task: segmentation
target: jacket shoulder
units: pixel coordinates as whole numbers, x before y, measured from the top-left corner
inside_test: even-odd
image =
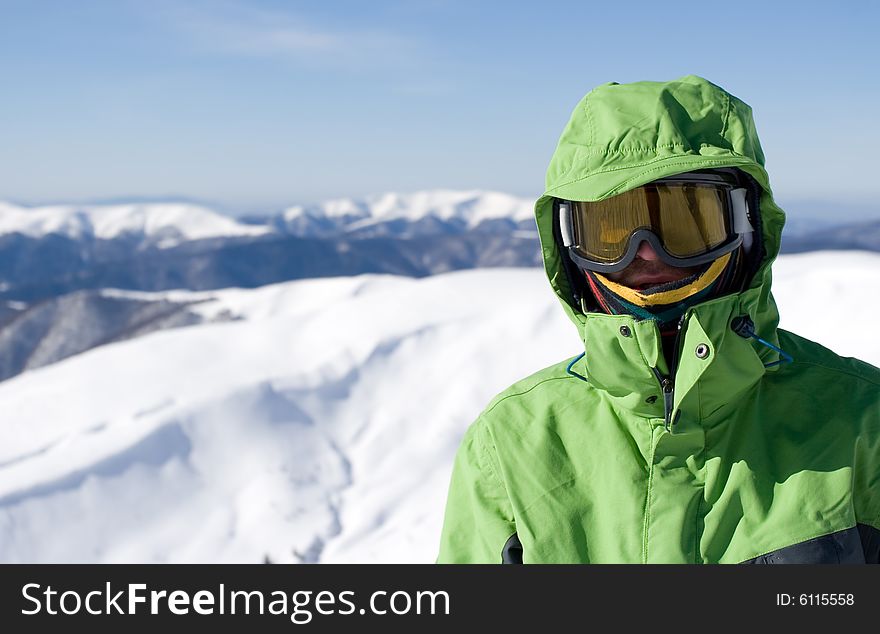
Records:
[[[500,406],[525,400],[536,401],[546,398],[548,393],[556,394],[571,389],[578,389],[587,384],[577,377],[571,374],[567,370],[574,357],[572,357],[542,369],[516,382],[496,395],[489,403],[480,415],[481,418],[488,416]]]
[[[838,379],[848,383],[847,377],[857,383],[867,384],[866,386],[880,387],[880,369],[866,362],[856,358],[841,356],[818,343],[780,328],[778,332],[781,348],[790,354],[794,359],[794,365],[807,369],[824,370],[838,375]]]

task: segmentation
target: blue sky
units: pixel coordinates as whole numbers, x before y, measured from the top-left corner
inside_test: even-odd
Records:
[[[540,194],[547,162],[572,108],[589,88],[608,81],[667,80],[694,72],[725,88],[753,106],[775,193],[790,213],[880,215],[878,100],[880,90],[879,12],[874,2],[558,2],[396,1],[92,0],[0,0],[0,199],[29,203],[139,197],[185,197],[216,202],[233,211],[270,211],[290,204],[371,193],[439,188],[499,190],[528,197]]]

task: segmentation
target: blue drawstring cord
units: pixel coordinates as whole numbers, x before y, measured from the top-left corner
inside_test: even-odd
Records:
[[[789,363],[793,362],[793,357],[776,346],[753,334],[752,336],[755,340],[777,352],[782,358],[776,361],[770,363],[764,364],[764,368],[775,366],[784,363]]]
[[[763,345],[777,352],[781,358],[774,362],[763,364],[766,369],[784,363],[789,363],[793,362],[793,357],[778,347],[758,336],[754,330],[754,324],[748,315],[736,317],[731,323],[731,327],[736,333],[744,338],[753,338]]]
[[[570,362],[566,369],[567,373],[584,381],[589,383],[587,378],[573,371],[572,368],[577,362],[585,356],[585,353],[581,353]]]

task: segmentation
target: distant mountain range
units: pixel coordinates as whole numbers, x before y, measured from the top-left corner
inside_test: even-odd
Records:
[[[493,231],[534,230],[532,201],[497,192],[436,190],[404,194],[390,193],[357,199],[343,198],[308,206],[293,206],[273,215],[235,219],[204,206],[190,203],[141,203],[94,205],[54,205],[28,208],[0,201],[0,235],[18,234],[38,239],[50,236],[66,237],[79,242],[102,241],[124,241],[129,247],[169,249],[187,242],[216,238],[244,238],[290,236],[309,238],[331,238],[343,235],[353,238],[391,237],[405,238],[442,234],[457,234],[470,231]]]
[[[880,220],[870,220],[830,226],[810,230],[803,228],[797,233],[788,234],[785,230],[783,234],[782,253],[793,253],[823,250],[862,250],[876,252],[880,251]]]
[[[267,217],[234,219],[198,205],[166,203],[25,207],[0,202],[0,299],[31,303],[79,290],[110,287],[154,291],[181,288],[196,290],[235,286],[254,287],[287,280],[369,273],[391,273],[417,277],[451,270],[491,266],[535,266],[541,263],[530,201],[495,192],[430,191],[406,195],[388,194],[358,200],[340,199],[309,207],[297,206]]]

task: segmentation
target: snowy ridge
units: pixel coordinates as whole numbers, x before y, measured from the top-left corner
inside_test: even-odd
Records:
[[[142,240],[145,244],[165,248],[192,240],[221,237],[258,236],[280,232],[300,236],[324,236],[361,230],[372,225],[397,222],[397,226],[386,234],[412,236],[409,225],[418,224],[418,235],[439,231],[465,231],[478,227],[482,222],[502,220],[511,223],[510,230],[518,223],[533,224],[533,200],[519,198],[500,192],[432,190],[405,194],[385,193],[359,199],[343,198],[312,205],[290,207],[276,215],[266,218],[264,224],[243,223],[203,206],[186,203],[150,203],[79,206],[61,205],[26,207],[0,201],[0,234],[19,233],[36,239],[55,233],[75,240],[131,238]]]
[[[582,349],[576,330],[563,314],[540,269],[482,269],[417,279],[375,275],[290,282],[254,289],[227,289],[210,293],[215,299],[193,305],[207,320],[226,310],[241,319],[167,330],[97,348],[0,383],[0,562],[260,562],[266,557],[275,562],[431,562],[435,558],[453,456],[464,430],[499,390],[541,368],[574,356]],[[780,257],[774,267],[774,291],[782,318],[780,325],[838,351],[880,365],[880,342],[862,335],[872,330],[878,302],[866,302],[863,290],[880,284],[880,255],[856,252],[821,252]],[[174,291],[174,300],[187,300],[186,291]]]
[[[270,227],[247,225],[202,206],[170,203],[80,206],[45,206],[28,208],[0,202],[0,235],[15,232],[37,238],[52,234],[58,234],[77,240],[92,238],[110,240],[125,237],[141,239],[162,249],[187,241],[224,236],[258,236],[271,232]]]
[[[387,193],[356,199],[347,198],[332,200],[316,205],[290,207],[281,213],[281,218],[286,226],[296,232],[301,232],[316,228],[356,230],[373,224],[395,221],[417,222],[432,219],[446,223],[456,223],[464,230],[475,228],[485,221],[496,220],[509,220],[513,222],[533,222],[534,200],[515,197],[504,193],[478,190],[466,191],[433,190],[407,194]]]

